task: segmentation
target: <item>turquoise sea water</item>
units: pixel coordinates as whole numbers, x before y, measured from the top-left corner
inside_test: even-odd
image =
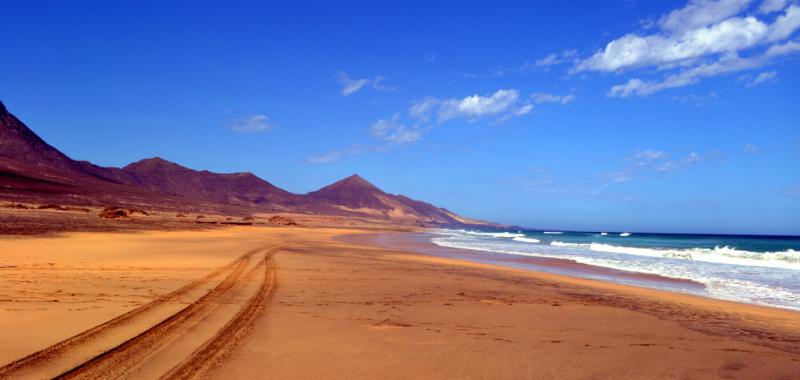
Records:
[[[714,235],[668,234],[609,232],[531,231],[466,230],[444,229],[431,233],[430,240],[440,246],[481,251],[492,254],[565,259],[584,264],[629,272],[652,274],[670,278],[691,280],[702,284],[704,295],[716,298],[800,310],[800,237],[782,236]]]

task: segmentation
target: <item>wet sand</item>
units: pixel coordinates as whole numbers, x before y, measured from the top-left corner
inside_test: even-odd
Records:
[[[3,373],[9,377],[40,378],[66,368],[77,378],[111,373],[128,378],[155,378],[165,374],[218,378],[626,378],[799,378],[800,364],[800,313],[545,273],[529,271],[343,241],[335,237],[375,231],[338,228],[269,227],[240,227],[207,231],[126,233],[85,233],[56,237],[0,240],[0,367],[52,346],[116,317],[119,322],[86,339],[70,341],[71,352],[100,350],[101,360],[87,366],[80,356],[52,356]],[[126,350],[116,348],[120,341],[128,341]],[[136,310],[135,318],[122,318]]]
[[[430,234],[426,232],[383,232],[381,233],[365,233],[337,236],[336,240],[385,248],[411,251],[439,257],[472,261],[477,263],[494,264],[519,269],[523,269],[556,274],[601,280],[630,285],[635,285],[666,290],[686,292],[694,294],[702,294],[704,287],[702,283],[685,279],[680,279],[644,273],[626,271],[580,263],[572,260],[555,258],[522,256],[453,248],[439,246],[430,242]]]

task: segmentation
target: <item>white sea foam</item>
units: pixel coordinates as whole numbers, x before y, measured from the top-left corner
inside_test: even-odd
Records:
[[[519,237],[515,237],[511,240],[528,243],[540,243],[540,240],[531,238]]]
[[[631,233],[625,232],[619,234],[620,237],[626,237],[631,236]]]
[[[763,253],[740,250],[728,247],[677,249],[663,249],[617,246],[599,243],[591,243],[588,248],[594,251],[673,259],[694,260],[713,263],[724,264],[778,268],[800,270],[800,252],[790,249],[784,251]]]
[[[547,251],[543,245],[515,245],[511,242],[500,244],[490,242],[451,237],[431,239],[434,244],[449,247],[526,256],[568,259],[584,264],[626,271],[651,274],[679,279],[691,280],[704,284],[708,295],[718,298],[800,310],[800,292],[782,286],[780,281],[774,281],[775,277],[786,276],[788,272],[781,275],[769,268],[799,269],[800,252],[789,249],[781,252],[761,253],[738,250],[727,247],[719,247],[712,249],[699,249],[677,250],[624,247],[596,243],[592,244],[583,244],[554,241],[549,244],[555,247],[583,248],[575,251]],[[628,259],[618,256],[603,256],[602,252],[647,257],[643,259]],[[726,264],[743,265],[723,269],[716,264]],[[763,283],[760,276],[767,276],[772,279],[770,283]],[[581,253],[584,249],[601,254]],[[662,260],[658,259],[678,259],[681,261]],[[755,278],[745,279],[748,275]]]
[[[563,234],[563,232],[553,231],[545,231],[542,233],[547,234]]]
[[[602,236],[606,236],[609,234],[606,232],[601,232],[600,236],[601,235]]]
[[[800,252],[792,249],[775,252],[755,252],[735,249],[728,247],[677,249],[665,249],[619,246],[600,243],[572,243],[557,241],[552,241],[549,245],[558,247],[587,248],[593,251],[672,259],[695,260],[713,263],[737,265],[793,269],[800,270]]]
[[[524,233],[500,232],[484,232],[461,230],[454,230],[457,232],[464,234],[476,236],[492,237],[499,238],[510,238],[525,237]]]

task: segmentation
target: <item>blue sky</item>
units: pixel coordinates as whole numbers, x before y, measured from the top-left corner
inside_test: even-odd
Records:
[[[499,5],[411,2],[399,4],[264,4],[260,2],[169,4],[162,2],[3,2],[0,99],[39,134],[71,157],[120,167],[144,157],[161,156],[192,168],[223,172],[250,171],[288,190],[303,193],[356,172],[389,192],[406,194],[475,218],[552,229],[800,234],[800,5],[795,1],[704,0],[660,2],[623,0],[603,2],[505,2]]]

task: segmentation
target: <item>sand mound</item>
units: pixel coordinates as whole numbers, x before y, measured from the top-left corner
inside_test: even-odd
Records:
[[[268,222],[274,224],[292,226],[298,225],[293,219],[283,216],[277,215],[279,216],[273,216],[268,219]]]
[[[128,211],[119,208],[113,207],[106,207],[98,216],[103,219],[126,219],[130,217]]]

